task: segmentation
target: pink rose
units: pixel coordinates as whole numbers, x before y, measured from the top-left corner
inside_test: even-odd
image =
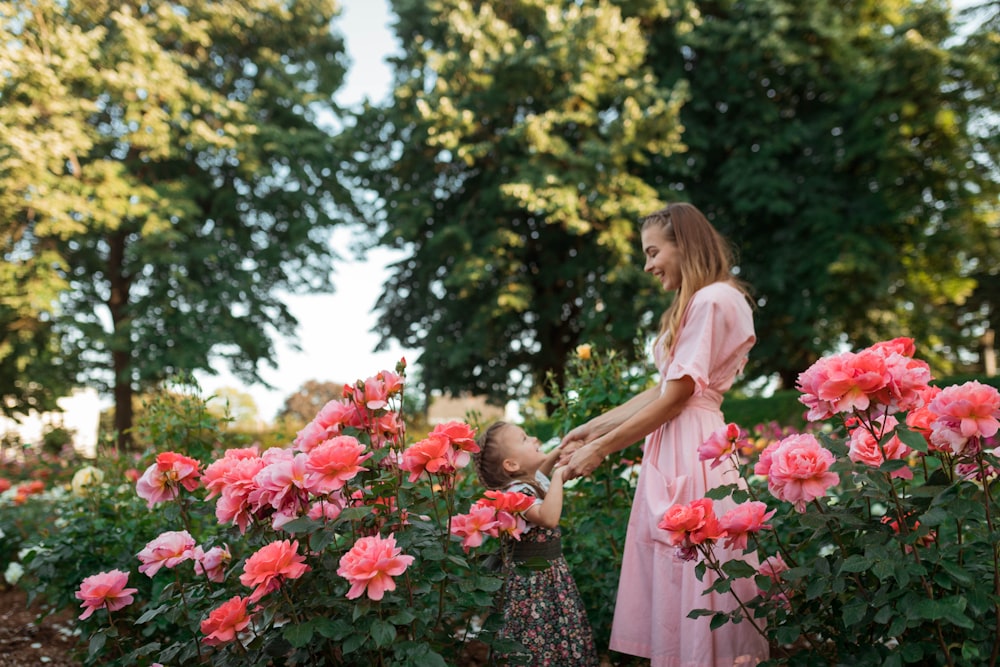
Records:
[[[899,337],[891,340],[878,342],[869,347],[870,350],[882,353],[886,356],[895,353],[907,357],[912,357],[915,353],[915,343],[912,338],[904,337]]]
[[[768,476],[770,469],[773,452],[780,446],[781,441],[775,441],[767,445],[760,453],[757,461],[754,465],[754,474],[762,476]]]
[[[851,431],[850,437],[849,456],[851,461],[877,468],[886,460],[905,460],[912,451],[895,434],[880,446],[874,434],[865,427],[858,427]],[[873,425],[879,433],[884,433],[895,429],[898,424],[897,419],[889,415],[879,420],[874,420]],[[913,471],[907,466],[891,472],[891,477],[907,479],[913,479]]]
[[[309,490],[316,495],[324,495],[340,489],[360,472],[368,469],[360,465],[373,455],[364,453],[365,447],[356,438],[349,436],[338,436],[321,443],[309,452],[305,464]]]
[[[477,501],[477,504],[483,504],[493,507],[498,511],[505,511],[511,513],[517,513],[522,512],[530,508],[535,503],[535,497],[521,492],[511,491],[490,490],[485,492],[485,497]]]
[[[478,452],[479,448],[476,442],[475,431],[467,423],[456,421],[449,421],[435,426],[431,433],[443,435],[449,440],[452,446],[458,449],[472,453]]]
[[[484,505],[473,505],[468,514],[453,516],[451,523],[451,534],[461,537],[463,549],[467,552],[470,548],[481,546],[486,536],[498,537],[498,529],[497,512],[491,507]]]
[[[206,552],[199,546],[194,549],[192,558],[195,562],[194,569],[197,574],[203,575],[211,581],[219,583],[224,581],[225,575],[225,569],[231,561],[232,558],[228,546],[217,546],[210,549]]]
[[[328,497],[315,500],[311,503],[307,515],[311,519],[318,520],[322,519],[329,520],[336,520],[340,515],[347,502],[343,496],[338,496],[332,498]]]
[[[397,548],[394,535],[390,534],[387,538],[382,538],[378,535],[360,538],[350,550],[342,556],[337,573],[352,585],[347,594],[347,599],[356,599],[364,593],[372,600],[381,600],[385,592],[395,590],[396,586],[393,577],[401,575],[413,561],[415,557],[401,554],[401,549]]]
[[[266,465],[265,461],[260,457],[241,459],[223,459],[226,463],[226,467],[222,475],[221,495],[216,505],[216,516],[219,522],[223,524],[231,522],[239,527],[241,534],[245,532],[252,517],[252,507],[249,500],[250,495],[258,490],[255,481],[256,476]]]
[[[180,486],[189,491],[195,490],[198,486],[199,471],[200,463],[196,460],[186,456],[172,452],[165,452],[158,455],[154,464],[149,467],[136,483],[137,494],[146,501],[151,509],[155,504],[177,498]]]
[[[658,527],[668,532],[670,543],[675,546],[695,545],[714,541],[726,535],[715,514],[712,500],[708,498],[701,498],[693,501],[687,505],[673,505],[667,510],[659,523]]]
[[[314,447],[324,441],[341,434],[344,427],[360,427],[363,423],[357,408],[352,402],[336,399],[328,402],[319,412],[313,420],[298,432],[293,444],[299,450],[307,453]]]
[[[740,437],[740,428],[735,424],[731,423],[712,433],[698,448],[699,461],[713,460],[711,468],[715,468],[722,464],[736,449],[736,444]]]
[[[233,641],[238,633],[250,626],[251,618],[246,607],[251,600],[238,596],[234,596],[210,612],[209,616],[201,622],[200,627],[201,631],[205,636],[202,641],[208,645],[217,645]]]
[[[769,490],[776,498],[793,503],[799,512],[804,512],[806,504],[826,494],[827,489],[839,482],[839,475],[828,470],[834,460],[833,454],[822,447],[812,434],[800,434],[790,436],[781,441],[772,453],[768,475]]]
[[[468,452],[454,449],[448,437],[440,433],[430,433],[427,438],[412,445],[403,452],[403,459],[400,465],[401,469],[410,473],[409,481],[416,481],[425,471],[430,474],[453,474],[457,469],[466,466],[470,460]]]
[[[137,554],[138,559],[142,562],[138,570],[151,578],[163,567],[172,568],[184,561],[194,558],[195,541],[188,531],[166,531],[148,543],[144,549]]]
[[[244,571],[239,580],[245,586],[255,588],[249,597],[249,602],[255,602],[265,595],[278,589],[284,580],[298,578],[311,569],[305,562],[305,557],[297,553],[299,543],[285,540],[273,542],[263,547],[249,557],[244,565]]]
[[[102,572],[85,578],[74,596],[82,601],[81,607],[85,610],[78,618],[82,620],[92,615],[94,611],[104,608],[109,612],[119,610],[132,603],[134,599],[133,594],[137,592],[137,588],[125,588],[128,581],[128,573],[116,569],[106,572]]]
[[[928,409],[938,417],[932,424],[931,440],[937,447],[958,455],[962,453],[970,439],[991,438],[1000,430],[1000,393],[996,388],[973,381],[962,384],[946,387],[932,399]]]
[[[215,461],[206,467],[201,477],[201,483],[209,492],[204,499],[209,500],[222,493],[228,484],[226,477],[238,460],[256,459],[260,456],[255,448],[230,448],[224,453],[223,458]]]
[[[776,554],[765,559],[760,565],[759,570],[760,574],[768,576],[772,581],[776,583],[780,582],[780,575],[789,569],[788,565],[785,563],[781,554]]]
[[[770,529],[771,525],[764,523],[774,515],[775,510],[768,511],[765,503],[757,501],[749,501],[741,504],[729,511],[720,518],[719,525],[725,531],[726,537],[725,545],[729,548],[747,549],[748,534],[758,532],[763,529]]]
[[[256,510],[268,507],[280,512],[293,513],[305,508],[308,495],[307,465],[308,455],[303,453],[296,453],[290,450],[279,450],[269,458],[268,454],[278,448],[266,450],[264,459],[267,464],[256,475],[253,481],[256,488],[248,495],[248,500]]]
[[[388,392],[384,382],[380,377],[376,376],[365,379],[364,386],[364,395],[363,402],[366,408],[370,410],[379,410],[388,407]]]
[[[927,386],[921,392],[921,403],[920,407],[913,408],[906,415],[906,425],[912,430],[921,434],[928,443],[929,447],[932,451],[937,448],[931,442],[930,436],[933,422],[937,419],[937,415],[929,409],[930,402],[942,391],[939,387],[931,386]]]

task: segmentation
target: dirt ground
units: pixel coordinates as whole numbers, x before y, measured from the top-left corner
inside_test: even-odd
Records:
[[[73,658],[72,650],[78,639],[73,633],[71,622],[73,615],[72,610],[53,615],[36,624],[35,620],[43,610],[37,607],[29,609],[26,604],[26,594],[18,588],[0,588],[0,667],[25,667],[43,665],[50,667],[78,667],[81,663]]]

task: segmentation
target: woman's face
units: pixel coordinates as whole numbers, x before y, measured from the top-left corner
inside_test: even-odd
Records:
[[[651,225],[642,230],[641,236],[643,251],[646,259],[644,270],[658,279],[665,291],[673,291],[678,289],[681,283],[680,254],[676,243],[669,241],[665,238],[663,227],[656,225]]]

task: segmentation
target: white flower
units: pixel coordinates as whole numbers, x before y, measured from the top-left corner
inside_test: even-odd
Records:
[[[9,585],[16,585],[19,580],[24,573],[24,569],[22,565],[16,561],[12,561],[8,565],[4,574],[4,578]]]
[[[77,470],[72,479],[71,485],[74,494],[78,496],[83,496],[87,494],[92,486],[100,485],[104,478],[104,474],[102,470],[93,466],[86,466]]]

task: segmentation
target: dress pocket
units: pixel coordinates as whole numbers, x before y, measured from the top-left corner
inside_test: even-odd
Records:
[[[684,475],[670,478],[666,477],[652,465],[645,471],[647,479],[643,490],[645,506],[650,527],[650,534],[656,541],[667,542],[668,534],[657,526],[665,513],[674,504],[685,504],[691,501],[690,494],[690,476]]]

